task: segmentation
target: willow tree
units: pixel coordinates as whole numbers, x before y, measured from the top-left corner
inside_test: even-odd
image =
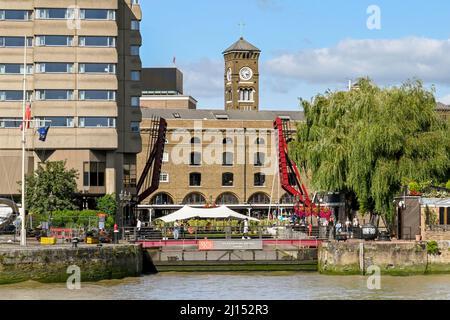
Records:
[[[291,147],[293,158],[311,175],[310,179],[314,188],[319,191],[337,191],[355,195],[362,213],[381,214],[389,214],[393,212],[393,198],[401,191],[404,181],[411,180],[421,181],[430,180],[448,181],[450,169],[450,135],[449,126],[436,114],[436,103],[433,92],[425,89],[420,81],[408,82],[399,87],[387,88],[379,88],[368,79],[360,79],[353,90],[346,92],[329,92],[317,96],[310,102],[306,101],[302,102],[305,113],[306,121],[298,126],[298,137]]]

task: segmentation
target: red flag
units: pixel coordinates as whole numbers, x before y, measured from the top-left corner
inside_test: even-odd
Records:
[[[30,129],[31,120],[32,120],[31,103],[27,103],[26,109],[25,112],[25,123],[26,129]],[[22,130],[23,130],[23,126],[24,124],[22,122],[21,129]]]

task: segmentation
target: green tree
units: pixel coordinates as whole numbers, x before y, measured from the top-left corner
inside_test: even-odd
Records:
[[[78,172],[74,169],[68,170],[65,169],[66,161],[59,161],[57,162],[47,162],[39,164],[38,168],[33,174],[26,177],[26,204],[29,211],[36,214],[44,214],[52,211],[65,210],[72,210],[76,209],[74,202],[74,196],[77,191],[77,187],[76,180],[78,176]]]
[[[425,89],[420,81],[408,82],[399,87],[387,88],[379,88],[368,79],[360,79],[355,89],[347,92],[329,92],[315,97],[311,102],[303,101],[306,122],[299,125],[297,139],[291,145],[292,156],[311,176],[311,182],[318,191],[342,191],[355,196],[363,213],[388,214],[392,213],[394,196],[400,192],[404,181],[445,181],[449,178],[450,166],[450,129],[436,113],[436,103],[433,92]]]
[[[116,195],[114,194],[108,194],[96,200],[97,208],[101,212],[113,217],[115,216],[117,209],[117,204]]]

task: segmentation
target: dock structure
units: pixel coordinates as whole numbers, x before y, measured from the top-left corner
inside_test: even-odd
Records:
[[[205,240],[157,241],[142,242],[142,245],[158,272],[176,271],[181,272],[205,272],[258,271],[318,271],[317,257],[320,241],[316,240]]]

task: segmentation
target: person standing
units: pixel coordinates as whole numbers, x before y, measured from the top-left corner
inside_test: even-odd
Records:
[[[176,220],[174,224],[174,230],[173,235],[175,240],[178,240],[179,236],[180,226],[178,220]]]
[[[246,219],[245,218],[244,223],[243,238],[241,239],[249,239],[248,235],[249,231],[249,228],[248,219]]]
[[[142,223],[140,219],[138,217],[137,220],[137,231],[140,231],[141,229]]]

